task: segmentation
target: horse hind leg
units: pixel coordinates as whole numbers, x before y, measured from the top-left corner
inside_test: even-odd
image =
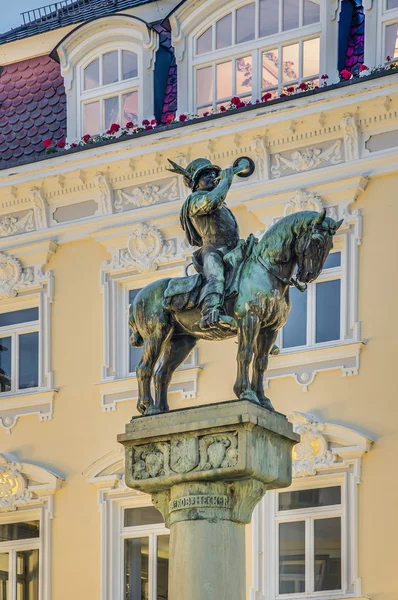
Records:
[[[273,330],[268,331],[265,329],[260,331],[257,340],[254,353],[252,381],[252,388],[255,392],[262,406],[270,410],[274,410],[271,401],[264,395],[264,386],[263,377],[268,365],[269,354],[276,339],[277,335],[277,331]]]
[[[193,336],[187,335],[174,335],[165,343],[163,353],[161,357],[154,376],[155,394],[155,405],[151,412],[157,411],[156,413],[169,411],[167,397],[167,390],[174,372],[180,364],[184,361],[195,346],[197,341]]]
[[[138,398],[137,409],[142,414],[148,414],[150,407],[154,404],[151,392],[151,381],[155,365],[158,360],[161,353],[162,346],[164,339],[163,335],[157,335],[147,338],[144,342],[143,351],[141,359],[136,369],[136,373],[138,384]]]

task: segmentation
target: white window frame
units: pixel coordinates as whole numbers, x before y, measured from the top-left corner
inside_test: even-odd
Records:
[[[95,134],[102,133],[106,130],[100,126],[100,130],[95,132],[85,130],[84,119],[84,111],[85,105],[98,101],[100,102],[100,124],[104,122],[104,100],[118,95],[119,111],[120,119],[116,122],[122,126],[122,95],[127,93],[134,92],[138,93],[138,124],[142,123],[144,102],[142,75],[143,62],[142,57],[143,49],[137,44],[125,42],[122,47],[119,42],[114,42],[103,45],[100,50],[93,50],[82,62],[77,65],[78,79],[78,87],[77,91],[80,108],[80,115],[78,133],[79,137],[86,134]],[[103,55],[113,51],[118,51],[118,72],[119,78],[118,82],[112,84],[102,85],[102,75]],[[122,50],[130,51],[137,55],[138,71],[137,77],[121,80],[121,74]],[[84,72],[86,67],[97,58],[99,61],[100,86],[87,90],[84,89]]]
[[[398,24],[398,7],[394,9],[387,9],[387,0],[379,0],[378,4],[379,16],[379,24],[378,47],[377,52],[378,54],[379,64],[384,64],[387,55],[386,48],[386,26],[394,24]],[[398,61],[398,57],[396,57],[394,61]]]

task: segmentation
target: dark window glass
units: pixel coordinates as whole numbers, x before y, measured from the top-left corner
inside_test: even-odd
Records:
[[[137,366],[141,359],[142,353],[142,347],[134,347],[130,345],[129,348],[129,373],[135,373]],[[140,290],[136,289],[137,290],[129,290],[129,304],[131,304],[134,300]],[[131,330],[129,330],[129,338],[131,334]]]
[[[307,337],[306,333],[307,327],[307,294],[301,292],[295,288],[291,288],[290,292],[291,310],[287,322],[283,328],[283,347],[285,348],[305,345],[307,342]]]
[[[303,490],[299,490],[288,492],[279,493],[279,511],[288,510],[303,509],[317,507],[336,505],[341,503],[341,486],[329,487]]]
[[[282,523],[279,526],[279,594],[300,593],[305,592],[305,521],[296,522]]]
[[[39,353],[39,332],[31,332],[33,333],[23,334],[19,336],[19,389],[24,389],[38,386],[38,375]]]
[[[283,31],[285,31],[299,27],[299,14],[300,0],[283,0]]]
[[[168,600],[168,580],[169,558],[169,535],[157,536],[158,549],[157,570],[157,600]]]
[[[241,43],[249,41],[254,39],[255,35],[255,3],[249,4],[241,8],[236,11],[236,43]]]
[[[124,557],[125,563],[124,567],[125,579],[125,600],[142,600],[148,597],[148,564],[149,546],[147,537],[141,537],[143,538],[124,539]]]
[[[11,337],[4,338],[0,338],[0,392],[7,392],[11,390],[11,365],[12,343]]]
[[[340,339],[340,280],[334,280],[316,284],[316,343],[335,340]]]
[[[0,327],[8,326],[35,321],[39,319],[39,308],[31,308],[29,309],[20,310],[6,313],[0,313]]]
[[[319,22],[320,20],[320,5],[316,3],[312,0],[304,0],[304,13],[303,24],[306,25]]]
[[[1,553],[0,556],[0,600],[8,600],[9,598],[8,586],[9,576],[9,553]]]
[[[260,31],[259,33],[260,37],[265,37],[273,34],[278,33],[279,27],[279,3],[274,0],[260,0]]]
[[[205,31],[197,40],[197,54],[201,54],[203,53],[210,52],[212,49],[212,27],[211,27]]]
[[[140,526],[156,524],[163,524],[163,518],[161,514],[155,507],[151,506],[147,506],[145,507],[127,508],[124,512],[124,527]]]
[[[216,49],[227,47],[232,45],[232,14],[228,14],[216,23]]]
[[[315,553],[314,560],[314,569],[315,591],[325,591],[341,589],[341,521],[340,517],[325,519],[316,519],[314,522],[314,549]]]
[[[387,0],[387,9],[389,10],[394,8],[398,8],[398,0]]]
[[[10,523],[4,523],[0,524],[0,542],[17,541],[17,540],[37,538],[40,534],[39,521],[35,521],[24,522]]]
[[[103,55],[103,85],[106,85],[118,82],[118,51],[113,51],[107,53]]]
[[[324,264],[323,269],[337,267],[341,266],[341,252],[337,252],[329,254]]]
[[[16,554],[16,574],[17,592],[16,596],[17,600],[38,600],[39,596],[39,549],[34,549],[32,550],[28,550],[18,551]]]

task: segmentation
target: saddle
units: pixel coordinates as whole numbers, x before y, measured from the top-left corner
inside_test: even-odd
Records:
[[[201,289],[205,282],[205,277],[199,272],[193,275],[171,279],[165,291],[164,296],[163,305],[166,310],[179,312],[192,309],[198,306]],[[225,264],[226,271],[225,301],[237,295],[238,291],[241,272],[244,263],[251,255],[254,247],[258,240],[251,233],[247,240],[240,239],[235,248],[226,254],[223,259]],[[194,265],[200,271],[200,264],[195,256]]]

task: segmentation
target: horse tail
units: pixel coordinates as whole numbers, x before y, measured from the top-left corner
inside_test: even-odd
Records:
[[[133,305],[130,305],[129,318],[129,325],[132,331],[130,338],[130,345],[134,347],[140,347],[143,345],[144,341],[143,337],[141,335],[138,330],[134,317],[133,310]]]

